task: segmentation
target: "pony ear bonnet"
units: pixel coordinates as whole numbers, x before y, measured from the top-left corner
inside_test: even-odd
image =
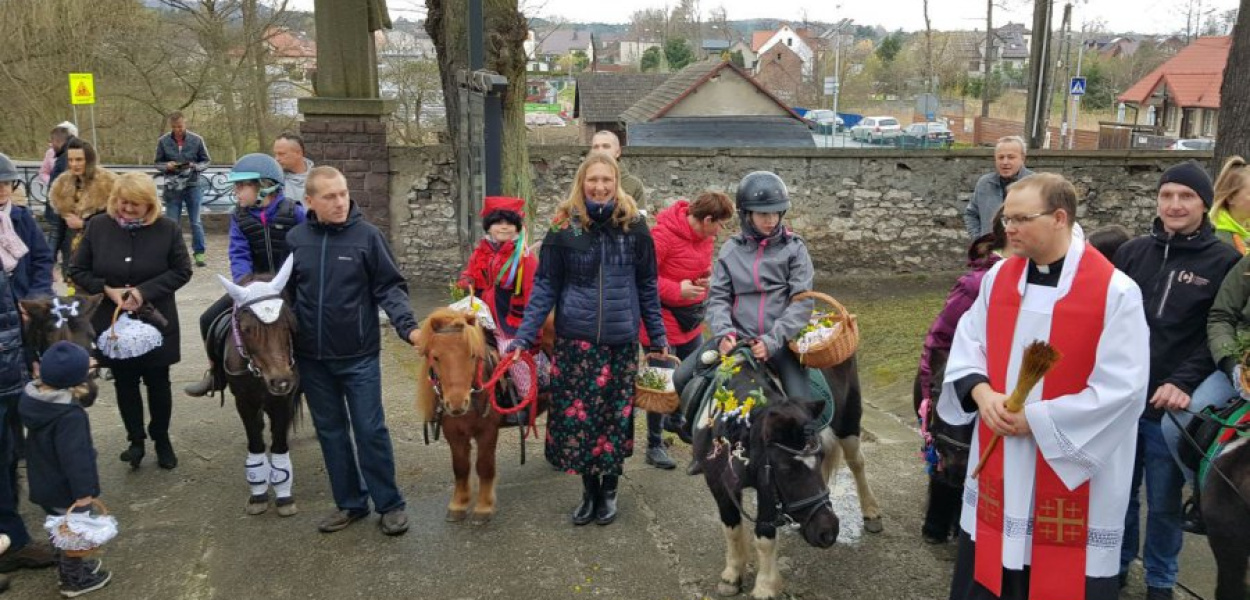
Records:
[[[275,293],[280,293],[286,285],[293,269],[293,255],[288,255],[275,277],[271,280],[270,285]]]
[[[230,280],[220,274],[216,275],[223,287],[236,304],[242,303],[245,301],[247,294],[245,289],[237,285]]]

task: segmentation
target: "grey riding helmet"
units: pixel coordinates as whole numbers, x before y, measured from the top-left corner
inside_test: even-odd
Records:
[[[746,175],[738,185],[736,195],[736,207],[739,213],[755,212],[766,213],[783,213],[789,210],[790,202],[786,186],[782,179],[774,173],[766,171],[756,171]]]
[[[14,162],[5,154],[0,154],[0,182],[17,182],[21,181],[21,176],[17,170]]]
[[[229,183],[252,181],[268,180],[276,184],[284,183],[284,173],[281,167],[273,157],[260,153],[251,153],[243,156],[236,162],[227,179]]]

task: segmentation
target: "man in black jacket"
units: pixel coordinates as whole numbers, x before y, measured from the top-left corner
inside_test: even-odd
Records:
[[[1219,242],[1206,215],[1213,201],[1213,187],[1207,174],[1194,162],[1186,162],[1166,170],[1160,181],[1157,197],[1157,213],[1152,232],[1128,242],[1115,254],[1114,265],[1132,278],[1141,288],[1150,334],[1151,362],[1148,403],[1138,425],[1138,447],[1121,553],[1121,584],[1125,581],[1128,566],[1139,550],[1139,490],[1143,477],[1146,481],[1148,514],[1143,554],[1149,600],[1171,599],[1179,565],[1178,557],[1182,544],[1181,515],[1181,492],[1184,479],[1164,440],[1160,423],[1165,411],[1186,409],[1196,391],[1209,377],[1223,377],[1207,348],[1207,316],[1224,277],[1241,256],[1229,245]]]
[[[286,239],[295,263],[291,279],[298,330],[295,349],[299,373],[322,450],[337,510],[318,523],[321,532],[336,532],[369,514],[369,500],[381,516],[380,527],[386,535],[400,535],[408,529],[404,500],[396,484],[392,445],[382,408],[378,307],[385,311],[401,338],[416,346],[417,324],[409,303],[407,287],[381,231],[364,220],[359,208],[350,201],[345,177],[333,167],[317,167],[310,171],[306,183],[307,221],[291,230]]]

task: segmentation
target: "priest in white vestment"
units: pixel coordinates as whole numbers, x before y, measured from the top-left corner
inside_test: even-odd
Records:
[[[1139,287],[1087,244],[1081,228],[1075,224],[1076,192],[1072,185],[1058,174],[1036,174],[1010,186],[1002,214],[1012,257],[992,267],[982,282],[980,296],[958,325],[938,406],[939,417],[954,425],[978,421],[965,488],[959,548],[950,600],[1002,598],[1041,600],[1114,600],[1118,595],[1119,555],[1134,459],[1137,422],[1143,408],[1149,372],[1149,337]],[[1021,413],[1007,411],[1006,399],[1016,384],[1025,347],[1035,340],[1047,341],[1063,356],[1031,391]],[[971,478],[979,456],[995,434],[1004,436],[976,479]]]

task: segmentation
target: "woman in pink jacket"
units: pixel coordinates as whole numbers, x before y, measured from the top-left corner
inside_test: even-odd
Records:
[[[651,231],[654,240],[659,280],[658,286],[665,331],[677,357],[682,360],[698,349],[702,340],[704,310],[716,237],[722,227],[734,214],[733,202],[725,194],[718,192],[704,192],[692,202],[682,199],[657,214],[655,227]],[[647,463],[662,469],[673,469],[676,465],[664,448],[661,436],[663,414],[647,413],[648,438]],[[650,344],[644,330],[640,339],[644,347]]]

